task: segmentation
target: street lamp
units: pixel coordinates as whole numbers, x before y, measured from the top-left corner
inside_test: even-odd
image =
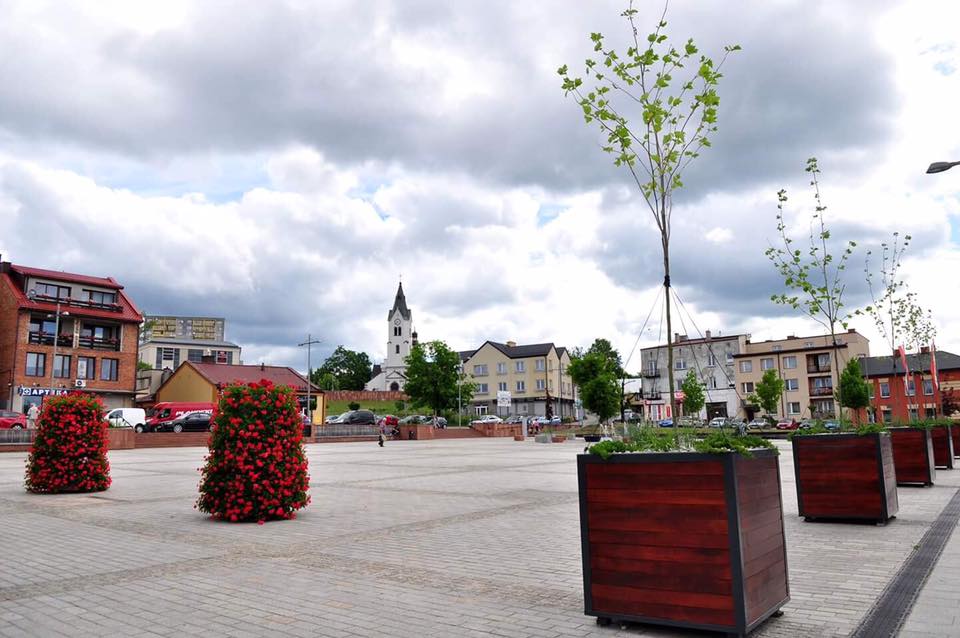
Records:
[[[931,174],[943,172],[955,166],[960,165],[960,161],[953,162],[937,162],[931,163],[926,171],[927,174]]]
[[[53,397],[55,386],[56,358],[58,354],[59,331],[61,312],[61,303],[59,293],[56,299],[56,305],[55,322],[53,358],[51,365],[50,390],[49,395]],[[38,296],[35,289],[28,290],[28,298],[34,302],[38,302]],[[63,312],[63,316],[69,316],[69,312]]]
[[[461,362],[457,368],[458,376],[457,374],[458,397],[458,427],[462,427],[462,412],[461,389],[461,385],[463,373],[463,363]]]
[[[310,390],[312,381],[311,380],[312,373],[311,366],[311,349],[312,345],[318,345],[322,343],[322,340],[314,339],[308,332],[307,340],[297,345],[299,347],[306,346],[308,351],[308,364],[306,406],[308,421],[312,428],[313,421],[312,418],[312,412],[310,400],[311,396]]]

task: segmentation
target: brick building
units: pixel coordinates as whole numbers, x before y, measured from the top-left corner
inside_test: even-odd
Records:
[[[40,404],[45,396],[81,389],[100,396],[107,408],[132,406],[135,393],[139,328],[143,316],[115,279],[39,269],[2,262],[0,266],[0,408],[25,411],[33,404]],[[59,331],[56,325],[59,300]]]
[[[925,348],[920,353],[907,355],[907,363],[911,373],[905,386],[904,381],[904,369],[899,356],[868,357],[861,360],[861,369],[871,388],[871,407],[869,411],[869,418],[885,422],[904,421],[953,415],[944,415],[943,405],[945,396],[960,397],[960,356],[946,351],[936,351],[935,355],[938,374],[939,388],[932,381],[929,349]]]

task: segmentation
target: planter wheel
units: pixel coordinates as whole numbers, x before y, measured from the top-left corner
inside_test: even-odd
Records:
[[[177,424],[173,426],[173,432],[177,433],[181,433],[183,429],[182,425],[181,424]]]

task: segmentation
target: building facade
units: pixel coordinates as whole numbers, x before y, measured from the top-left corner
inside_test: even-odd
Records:
[[[868,357],[861,360],[861,369],[871,389],[870,406],[865,415],[870,421],[903,422],[928,418],[956,416],[956,405],[960,400],[960,356],[944,351],[935,351],[937,382],[935,384],[931,372],[931,352],[926,347],[919,353],[906,355],[910,375],[906,376],[899,356]]]
[[[545,416],[549,405],[553,416],[576,418],[576,389],[568,372],[571,359],[568,351],[551,343],[519,345],[512,341],[502,343],[487,341],[479,349],[460,352],[464,374],[476,387],[468,409],[475,415],[491,414],[502,415]],[[498,405],[498,398],[509,401],[509,405]]]
[[[32,404],[41,404],[44,397],[79,390],[100,396],[106,408],[131,407],[135,396],[139,329],[143,316],[115,279],[39,269],[2,262],[0,268],[0,408],[26,412]]]
[[[364,389],[370,391],[381,391],[402,392],[406,381],[406,365],[405,360],[412,348],[417,342],[417,334],[413,326],[412,311],[408,308],[401,282],[398,286],[393,306],[387,315],[387,355],[383,364],[374,367],[373,378],[365,385]]]
[[[190,361],[196,363],[203,362],[205,356],[213,357],[214,362],[221,364],[241,364],[241,346],[228,341],[215,341],[178,337],[154,337],[140,344],[139,355],[140,361],[157,370],[168,369],[176,370],[183,361]]]
[[[734,355],[736,388],[741,400],[741,416],[750,419],[761,414],[761,408],[747,401],[765,372],[773,368],[784,381],[785,387],[774,416],[778,418],[832,418],[838,416],[834,392],[841,372],[850,359],[861,359],[869,356],[869,340],[852,329],[836,335],[836,345],[831,344],[831,335],[803,337],[791,336],[781,340],[770,340],[754,343],[747,339],[744,352]],[[839,363],[835,363],[834,352]]]
[[[183,339],[209,341],[225,341],[225,318],[193,317],[158,315],[146,315],[142,337],[145,342],[154,339]]]
[[[747,335],[714,336],[707,330],[703,338],[690,339],[685,335],[674,335],[674,367],[675,391],[679,391],[681,383],[691,371],[704,387],[705,405],[698,416],[705,419],[736,416],[740,410],[740,398],[736,389],[734,374],[734,362],[737,355],[743,352],[748,339]],[[667,344],[641,349],[642,405],[644,418],[655,421],[672,417],[669,395],[668,362]]]

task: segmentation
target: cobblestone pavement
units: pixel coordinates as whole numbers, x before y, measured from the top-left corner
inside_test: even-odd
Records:
[[[426,442],[352,443],[308,446],[313,503],[294,520],[257,525],[215,523],[193,509],[203,448],[126,450],[111,452],[112,489],[95,495],[32,496],[22,489],[24,454],[0,454],[0,533],[6,549],[0,553],[0,637],[25,636],[442,636],[542,638],[584,636],[699,636],[640,626],[600,628],[583,613],[575,455],[583,445],[469,439]],[[792,599],[781,618],[769,620],[754,636],[848,636],[960,485],[960,470],[938,472],[936,488],[900,488],[900,516],[887,527],[802,522],[798,517],[789,444],[779,442]],[[957,622],[958,571],[937,567],[923,593],[908,624],[912,636],[932,636]],[[960,568],[960,540],[952,540],[940,563]]]

